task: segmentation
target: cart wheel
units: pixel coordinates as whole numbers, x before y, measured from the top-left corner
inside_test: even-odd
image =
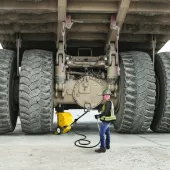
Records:
[[[57,127],[56,131],[59,135],[60,134],[62,133],[62,129],[59,127]]]

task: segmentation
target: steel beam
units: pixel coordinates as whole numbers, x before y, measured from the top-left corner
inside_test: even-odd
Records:
[[[135,50],[136,51],[142,51],[151,52],[152,48],[151,42],[141,43],[121,43],[123,42],[119,43],[119,50],[120,52],[127,51]],[[157,46],[156,51],[158,51],[162,48],[165,43],[157,43]]]
[[[20,35],[22,36],[22,41],[52,41],[56,42],[56,34],[52,33],[38,34],[31,33],[29,34],[24,34]],[[16,38],[14,34],[10,35],[11,34],[6,34],[2,35],[1,33],[0,37],[0,41],[16,42]]]
[[[52,32],[56,33],[57,28],[57,24],[55,23],[50,23],[46,24],[20,24],[22,25],[18,24],[19,25],[15,24],[5,25],[0,25],[0,34],[13,34],[17,32],[24,33],[52,33]],[[16,29],[17,27],[18,25],[18,30]]]
[[[15,24],[0,24],[0,34],[13,34],[17,31],[15,30],[19,31],[21,33],[56,33],[57,27],[57,23],[48,23],[46,24],[19,24],[18,26],[18,30],[16,28],[17,25]],[[127,34],[155,34],[170,35],[170,29],[169,25],[144,25],[124,24],[123,28],[122,26],[121,35],[122,33]],[[72,30],[71,28],[69,31],[69,32],[76,33],[76,32],[83,33],[106,33],[106,35],[109,31],[109,26],[106,24],[73,24]]]
[[[170,25],[170,17],[165,15],[149,16],[145,17],[147,16],[136,14],[128,14],[126,17],[125,22],[124,20],[124,24],[135,24],[150,25]]]
[[[93,47],[104,46],[104,39],[106,35],[99,34],[99,36],[97,39],[95,35],[96,34],[82,34],[78,33],[79,38],[76,37],[75,34],[69,33],[70,34],[68,37],[67,46],[74,47],[76,47],[80,45],[81,43],[81,46],[86,46],[90,47],[91,46]],[[137,35],[129,34],[121,34],[120,37],[119,42],[122,43],[142,43],[151,42],[152,38],[152,36],[150,35],[141,35],[135,34]],[[44,41],[51,41],[56,42],[57,36],[56,38],[56,34],[52,33],[38,34],[34,34],[30,33],[32,34],[22,34],[22,41]],[[0,35],[0,41],[14,42],[16,41],[15,36],[16,35],[3,34],[5,35]],[[157,42],[160,43],[165,43],[170,39],[170,35],[156,35]],[[82,37],[84,36],[87,36],[87,38]],[[102,39],[100,41],[99,37],[100,38]],[[96,40],[94,39],[96,38]],[[89,38],[90,37],[92,38]],[[84,39],[81,39],[82,38]],[[77,39],[79,40],[76,40]]]
[[[56,16],[59,14],[56,12],[52,13],[40,14],[23,14],[13,13],[1,14],[0,17],[0,24],[11,24],[15,23],[20,24],[37,24],[41,23],[39,24],[46,23],[56,23],[57,21]]]
[[[102,14],[104,13],[100,14],[92,14],[94,15],[85,13],[83,14],[81,13],[75,14],[73,12],[72,16],[71,14],[73,22],[78,23],[86,23],[84,24],[89,23],[95,23],[93,24],[98,23],[102,23],[107,24],[105,23],[110,23],[110,14]]]
[[[121,29],[122,26],[128,11],[131,0],[121,0],[119,7],[119,8],[116,18],[116,25],[120,27]]]
[[[80,1],[75,2],[77,1],[68,1],[68,5],[67,12],[70,13],[116,13],[118,8],[117,3],[111,2],[101,2],[101,1],[97,3],[92,1],[93,2],[85,1],[81,2],[83,1],[78,2]]]
[[[25,1],[15,0],[17,1],[11,0],[1,0],[0,3],[0,14],[7,13],[7,14],[12,13],[22,13],[33,14],[50,13],[57,12],[58,10],[58,1],[54,0],[50,0],[46,1],[45,0],[41,1],[34,1],[36,2],[30,1]],[[88,1],[83,0],[79,1],[72,0],[68,1],[68,5],[67,12],[72,13],[108,13],[112,14],[117,12],[119,8],[119,2],[121,1],[111,0],[99,0],[101,1],[96,0]],[[152,15],[153,13],[158,14],[170,14],[170,5],[169,0],[132,0],[129,10],[130,13],[143,13],[148,15],[150,14]],[[124,0],[127,1],[129,0]]]
[[[169,25],[154,25],[148,24],[150,25],[136,24],[124,24],[121,31],[120,36],[122,33],[129,34],[158,34],[169,35],[170,33],[170,29]],[[109,28],[108,24],[74,24],[71,30],[68,31],[71,32],[82,32],[88,33],[86,32],[101,33],[107,33],[109,32]]]
[[[67,41],[67,47],[72,47],[70,48],[74,47],[78,48],[76,47],[84,47],[88,48],[89,46],[89,48],[96,47],[104,47],[105,45],[106,44],[102,41],[96,40],[98,41],[90,41],[76,40],[71,40]]]
[[[117,13],[116,20],[116,21],[115,25],[119,27],[120,30],[122,26],[128,11],[131,0],[121,0],[119,7],[119,9]],[[116,41],[117,30],[113,29],[112,30],[112,25],[111,27],[108,38],[107,43],[109,44],[112,40],[112,42]]]
[[[59,45],[60,40],[62,43],[63,39],[62,31],[64,31],[62,27],[63,27],[63,24],[62,23],[66,21],[66,12],[67,4],[67,0],[58,0],[58,21],[57,36],[57,47],[58,49]]]
[[[106,13],[110,14],[117,13],[119,10],[120,12],[122,2],[123,2],[122,9],[126,9],[125,10],[128,8],[128,4],[129,0],[121,0],[120,4],[119,6],[119,1],[100,1],[97,3],[93,1],[68,1],[68,5],[67,12],[70,13]],[[130,4],[129,8],[128,13],[137,14],[153,15],[154,14],[158,15],[159,14],[170,14],[170,4],[168,3],[159,3],[161,2],[157,3],[153,1],[145,1],[139,0],[141,1],[135,1]],[[126,15],[120,13],[120,19],[121,17],[121,16]],[[125,13],[127,11],[122,11],[122,13]]]
[[[67,41],[70,40],[76,40],[91,41],[98,40],[105,41],[106,39],[106,34],[101,34],[87,33],[68,33],[67,37]]]
[[[92,32],[97,33],[108,33],[109,29],[109,25],[107,24],[81,24],[75,23],[77,24],[73,24],[72,28],[68,31],[71,32],[85,32],[94,33]]]
[[[170,3],[159,3],[143,2],[132,2],[130,5],[128,13],[135,14],[143,14],[147,16],[149,15],[154,16],[152,15],[166,14],[166,15],[170,14]]]
[[[14,0],[1,0],[0,3],[0,12],[1,14],[6,13],[24,13],[31,13],[35,14],[39,13],[44,13],[57,12],[57,2],[56,0],[40,1],[34,1],[36,2],[30,1]]]
[[[120,34],[120,37],[119,42],[146,42],[151,41],[151,35],[141,35],[127,34]]]
[[[170,27],[166,25],[144,25],[140,24],[142,25],[125,24],[124,25],[122,28],[121,33],[132,34],[157,34],[170,35]]]
[[[138,43],[142,42],[140,43],[145,42],[151,42],[152,40],[152,34],[122,34],[124,33],[120,34],[120,37],[119,42],[140,42]],[[170,35],[155,35],[155,36],[157,40],[157,42],[165,43],[166,42],[170,39]]]
[[[148,2],[161,3],[159,2],[164,3],[170,3],[170,0],[132,0],[132,2]],[[119,2],[122,0],[87,0],[85,1],[93,2]],[[73,0],[71,1],[79,2],[84,1],[86,0]]]
[[[140,2],[147,2],[160,3],[170,3],[170,0],[131,0],[135,2],[135,1]],[[118,1],[119,1],[120,0],[118,0]]]

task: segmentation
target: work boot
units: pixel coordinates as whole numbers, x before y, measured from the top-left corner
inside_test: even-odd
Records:
[[[106,146],[106,149],[110,149],[110,146]]]
[[[106,151],[106,149],[104,148],[100,148],[96,150],[95,151],[95,152],[100,153],[105,153]]]

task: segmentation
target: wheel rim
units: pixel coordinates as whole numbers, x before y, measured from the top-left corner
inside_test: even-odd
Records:
[[[57,133],[61,134],[59,133],[61,133],[61,129],[59,128],[57,128]]]

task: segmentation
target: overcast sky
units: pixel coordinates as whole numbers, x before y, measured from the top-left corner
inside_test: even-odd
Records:
[[[170,39],[161,49],[159,52],[170,52]]]

